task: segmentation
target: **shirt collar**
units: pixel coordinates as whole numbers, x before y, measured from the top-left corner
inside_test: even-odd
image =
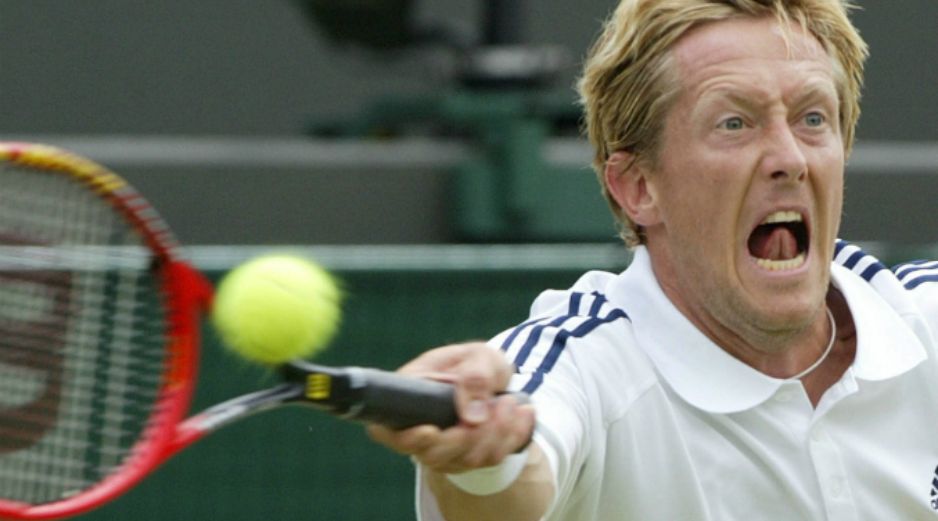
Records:
[[[645,248],[638,247],[631,264],[614,282],[608,297],[629,314],[639,346],[650,358],[663,378],[684,400],[701,409],[715,413],[732,413],[755,407],[773,395],[787,381],[765,375],[735,358],[715,344],[694,326],[670,301],[659,286],[652,270],[650,258]],[[856,324],[858,343],[853,372],[859,379],[882,380],[904,373],[926,358],[925,350],[918,338],[898,314],[879,295],[870,285],[848,270],[832,263],[832,282],[844,294]]]
[[[925,346],[910,326],[908,321],[875,290],[872,285],[861,278],[854,272],[835,263],[832,267],[832,280],[835,287],[840,290],[847,302],[854,320],[857,337],[857,352],[852,368],[858,378],[872,381],[888,379],[909,371],[927,358]]]

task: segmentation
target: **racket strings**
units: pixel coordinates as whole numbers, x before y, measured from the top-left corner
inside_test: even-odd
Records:
[[[0,290],[0,490],[7,499],[34,504],[48,503],[74,495],[101,481],[123,463],[146,428],[156,403],[166,360],[165,306],[158,280],[149,268],[149,258],[127,263],[126,259],[147,254],[138,232],[100,196],[67,175],[2,166],[0,170]],[[75,249],[95,251],[93,259],[71,255]],[[71,267],[68,263],[77,258],[80,262]]]

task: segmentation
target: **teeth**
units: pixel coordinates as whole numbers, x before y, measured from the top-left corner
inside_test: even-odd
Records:
[[[800,213],[793,211],[777,211],[767,216],[760,224],[786,223],[789,222],[802,222],[802,217]]]
[[[756,261],[759,266],[770,271],[779,271],[795,269],[804,264],[806,257],[804,253],[801,253],[797,256],[789,260],[774,260],[758,258]]]

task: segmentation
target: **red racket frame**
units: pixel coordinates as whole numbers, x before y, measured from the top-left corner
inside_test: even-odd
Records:
[[[101,165],[82,157],[48,145],[14,142],[0,142],[0,161],[23,168],[31,168],[55,175],[67,176],[98,194],[104,204],[108,204],[137,230],[156,258],[168,315],[167,356],[157,400],[142,434],[123,463],[102,481],[70,497],[50,503],[36,505],[0,499],[0,518],[23,520],[54,519],[76,515],[93,509],[124,493],[176,452],[205,435],[201,430],[177,428],[189,409],[194,391],[197,370],[200,320],[203,311],[208,307],[212,291],[210,283],[181,257],[178,244],[166,223],[143,197],[120,177]]]

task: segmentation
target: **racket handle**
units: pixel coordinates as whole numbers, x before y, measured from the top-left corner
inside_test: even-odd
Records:
[[[444,429],[460,422],[455,408],[454,387],[449,384],[371,368],[353,367],[336,368],[320,366],[303,362],[294,362],[285,367],[288,379],[295,379],[300,372],[307,383],[304,402],[346,419],[365,422],[379,423],[395,429],[402,429],[430,423]],[[519,403],[529,403],[529,395],[522,393],[511,393]]]
[[[351,379],[361,383],[360,401],[346,414],[349,419],[382,424],[395,429],[401,429],[423,424],[431,424],[443,428],[449,427],[458,423],[459,419],[455,408],[454,389],[452,385],[430,380],[403,376],[395,373],[366,368],[349,368]]]

